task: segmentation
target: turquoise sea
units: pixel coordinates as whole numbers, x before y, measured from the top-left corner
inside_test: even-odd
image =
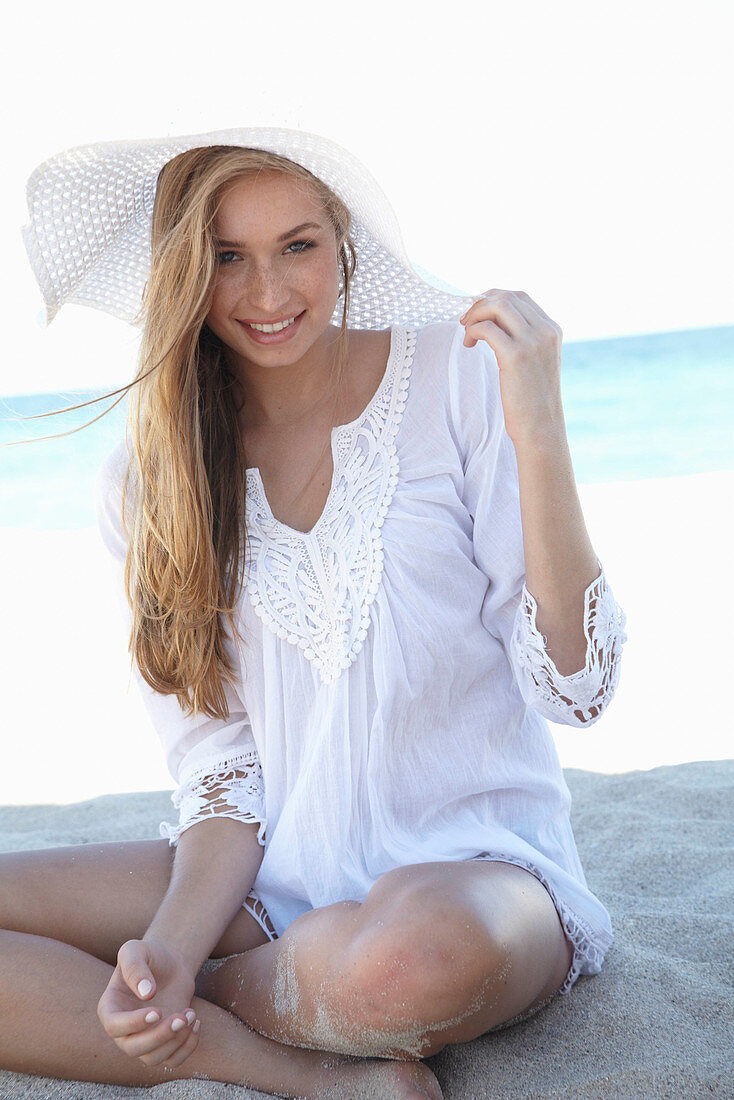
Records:
[[[590,341],[564,342],[562,376],[564,408],[575,474],[578,484],[677,476],[709,471],[734,469],[734,325]],[[106,454],[125,433],[126,399],[86,430],[56,439],[0,449],[0,526],[40,529],[77,529],[95,525],[93,487],[95,473]],[[116,399],[54,417],[25,421],[20,419],[77,404],[107,391],[71,391],[0,398],[0,444],[71,431],[91,420]]]

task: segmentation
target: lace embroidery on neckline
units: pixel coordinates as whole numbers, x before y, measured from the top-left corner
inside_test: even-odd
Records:
[[[383,568],[381,529],[397,485],[399,468],[395,439],[405,407],[416,340],[415,331],[393,325],[391,351],[382,383],[359,419],[332,429],[333,476],[331,489],[320,518],[309,532],[300,532],[278,521],[271,512],[257,468],[247,470],[247,524],[248,548],[245,587],[256,614],[275,635],[302,649],[304,656],[318,669],[322,683],[333,683],[360,652],[370,623],[369,609],[378,590]]]

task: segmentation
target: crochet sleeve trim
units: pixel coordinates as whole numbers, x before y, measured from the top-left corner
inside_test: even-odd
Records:
[[[513,661],[524,682],[526,702],[557,723],[578,726],[590,725],[597,720],[615,693],[619,679],[622,647],[627,638],[625,631],[626,615],[616,602],[600,562],[597,562],[601,574],[585,590],[584,607],[584,631],[587,642],[585,666],[575,673],[565,676],[560,673],[546,650],[547,638],[540,633],[536,625],[537,602],[524,584],[511,639]]]
[[[170,847],[175,847],[184,831],[193,825],[217,815],[229,817],[249,823],[260,823],[257,836],[258,843],[264,847],[266,825],[263,774],[257,750],[250,751],[219,760],[212,766],[200,768],[189,776],[171,796],[172,803],[179,811],[179,823],[160,822],[160,836],[168,838]]]

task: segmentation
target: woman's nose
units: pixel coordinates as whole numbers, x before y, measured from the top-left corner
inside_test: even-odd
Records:
[[[244,290],[248,300],[264,311],[272,313],[283,301],[286,295],[284,274],[271,268],[260,268],[249,273]]]

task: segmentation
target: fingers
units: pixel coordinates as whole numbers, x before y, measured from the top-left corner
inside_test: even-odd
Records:
[[[497,354],[508,353],[512,346],[512,338],[508,331],[499,324],[488,318],[465,322],[464,346],[470,348],[475,346],[480,339],[484,339]]]
[[[192,1019],[192,1023],[176,1032],[177,1038],[170,1038],[171,1034],[169,1021],[165,1021],[163,1025],[164,1029],[163,1035],[166,1040],[147,1053],[138,1056],[144,1064],[151,1066],[164,1064],[172,1068],[186,1060],[198,1045],[200,1021]]]
[[[511,291],[494,288],[485,292],[483,296],[477,298],[461,318],[462,323],[469,317],[469,325],[490,317],[512,337],[516,337],[524,322],[532,326],[540,319],[551,321],[532,298],[523,291]]]
[[[199,1035],[191,1030],[185,1033],[186,1037],[182,1042],[170,1042],[150,1053],[140,1057],[140,1061],[149,1066],[165,1066],[171,1069],[181,1064],[192,1054],[198,1044]]]
[[[118,952],[117,961],[126,984],[131,991],[141,999],[147,999],[155,995],[156,985],[154,976],[148,965],[146,946],[141,940],[130,940],[123,943]]]
[[[198,1019],[193,1026],[186,1040],[178,1050],[172,1055],[166,1058],[162,1064],[169,1068],[175,1068],[181,1064],[191,1055],[198,1045],[200,1022]]]
[[[139,1057],[146,1065],[158,1065],[175,1053],[193,1037],[197,1040],[190,1046],[186,1058],[198,1041],[198,1023],[194,1011],[190,1009],[183,1020],[179,1014],[168,1018],[157,1024],[148,1025],[147,1030],[127,1035],[115,1040],[118,1047],[131,1057]],[[192,1031],[196,1025],[197,1031]]]
[[[161,1011],[153,1006],[146,1006],[138,1010],[132,1011],[106,1012],[102,1015],[98,1014],[105,1030],[110,1037],[114,1039],[122,1038],[145,1031],[147,1033],[151,1026],[159,1022],[162,1017]]]
[[[525,325],[530,319],[526,314],[527,308],[507,292],[501,296],[497,295],[483,299],[473,305],[462,318],[467,333],[487,321],[491,321],[499,330],[511,338],[516,338],[522,332]]]

